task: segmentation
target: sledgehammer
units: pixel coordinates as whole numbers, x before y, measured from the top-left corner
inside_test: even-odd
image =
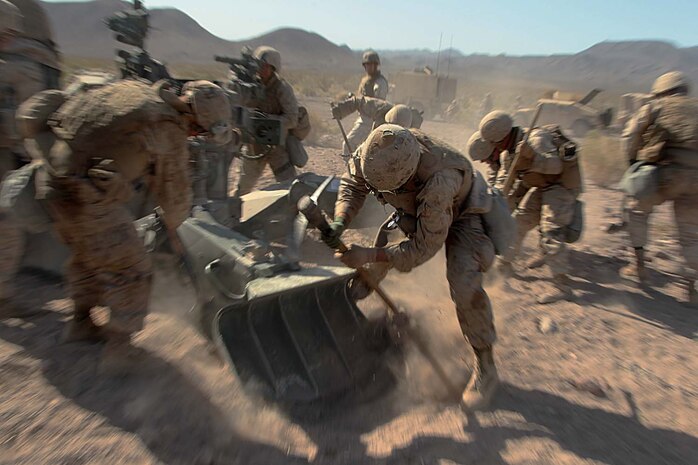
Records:
[[[437,375],[452,396],[456,397],[460,396],[460,392],[453,384],[439,362],[422,339],[420,334],[413,329],[408,322],[405,326],[408,337],[412,339],[420,352],[424,357],[432,366]],[[298,210],[308,219],[308,223],[318,229],[321,233],[326,234],[332,231],[321,210],[313,199],[308,196],[303,196],[298,203]],[[405,321],[404,314],[390,297],[386,293],[380,285],[371,279],[364,270],[358,268],[357,272],[359,276],[381,299],[387,306],[389,315],[399,321]],[[348,249],[344,243],[340,241],[336,251],[340,253],[345,253]]]

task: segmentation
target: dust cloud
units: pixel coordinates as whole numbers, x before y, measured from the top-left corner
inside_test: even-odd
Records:
[[[471,372],[472,362],[472,351],[460,330],[454,304],[451,299],[446,274],[446,260],[444,248],[437,255],[423,265],[406,274],[392,270],[382,284],[386,292],[409,317],[411,326],[416,336],[421,339],[429,351],[429,355],[439,363],[458,393],[463,389]],[[412,403],[445,402],[454,402],[454,395],[440,378],[428,358],[420,352],[417,342],[402,334],[399,342],[402,357],[396,357],[388,362],[398,381],[396,397],[402,396],[404,401]],[[377,296],[373,295],[359,303],[361,310],[370,318],[378,318],[385,314],[386,307]],[[501,280],[494,276],[489,279],[487,290],[491,297],[503,292]]]

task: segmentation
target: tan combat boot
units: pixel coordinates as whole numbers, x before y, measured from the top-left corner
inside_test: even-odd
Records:
[[[499,384],[499,380],[493,356],[493,351],[491,347],[484,349],[480,349],[474,348],[475,356],[475,363],[472,375],[462,395],[461,406],[464,410],[470,412],[483,409],[487,407]]]
[[[567,276],[563,274],[553,276],[552,289],[538,296],[537,301],[540,304],[551,304],[563,300],[567,300],[569,301],[574,300],[575,296],[571,288],[567,283]]]
[[[90,308],[83,308],[74,310],[73,317],[64,328],[61,338],[61,343],[86,342],[99,342],[103,340],[104,336],[100,327],[95,324],[92,319],[90,313]]]
[[[647,274],[647,270],[645,266],[645,256],[644,249],[642,247],[634,249],[635,259],[635,263],[630,263],[620,269],[620,277],[631,280],[638,280],[641,284],[646,283],[648,277]]]

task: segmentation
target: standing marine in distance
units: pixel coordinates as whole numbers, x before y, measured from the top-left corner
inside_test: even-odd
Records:
[[[386,100],[389,88],[387,79],[382,74],[380,70],[381,61],[379,56],[375,51],[369,50],[364,53],[362,59],[362,64],[366,73],[360,82],[357,94],[357,98],[368,97],[382,100]],[[352,150],[356,150],[361,143],[363,143],[371,131],[373,126],[373,120],[369,117],[365,117],[361,112],[347,136],[347,138]],[[344,143],[344,153],[349,153],[349,149]]]

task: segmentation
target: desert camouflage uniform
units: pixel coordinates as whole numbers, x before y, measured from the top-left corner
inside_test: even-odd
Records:
[[[67,176],[65,179],[52,179],[52,186],[62,198],[51,202],[52,209],[57,231],[72,253],[66,273],[78,318],[88,318],[91,308],[101,305],[109,307],[111,312],[110,325],[120,332],[131,334],[140,330],[147,312],[151,281],[151,262],[133,225],[134,218],[123,204],[129,199],[127,189],[122,197],[109,197],[93,184],[93,180]],[[117,173],[113,182],[128,185]]]
[[[82,112],[91,115],[102,114],[101,108],[108,108],[126,96],[133,102],[140,98],[151,101],[149,117],[138,124],[138,131],[110,136],[103,131],[86,142],[88,146],[84,147],[67,137],[68,144],[59,140],[45,159],[49,173],[48,188],[50,193],[48,200],[57,231],[73,253],[66,270],[75,306],[76,319],[88,318],[90,309],[98,305],[109,306],[111,313],[110,326],[119,333],[131,334],[141,329],[147,312],[152,273],[151,262],[133,224],[134,218],[125,205],[134,193],[132,185],[145,181],[165,213],[163,220],[170,228],[175,228],[190,214],[191,192],[188,174],[188,152],[187,148],[188,126],[183,117],[168,104],[158,100],[157,94],[150,86],[133,81],[120,81],[67,101],[56,115],[58,126],[54,131],[63,136],[59,128],[70,134],[72,116],[78,108],[94,103],[94,111]]]
[[[502,170],[502,164],[503,160],[510,160],[508,151],[502,151],[496,158],[492,158],[484,161],[487,165],[486,180],[490,185],[502,191],[506,181],[506,170]],[[531,187],[527,185],[520,179],[515,181],[507,198],[507,202],[511,211],[515,211],[530,188]]]
[[[375,128],[387,123],[392,124],[397,124],[414,128],[420,128],[423,121],[422,114],[414,108],[406,107],[402,105],[395,105],[385,100],[369,97],[356,97],[352,96],[342,101],[334,103],[332,103],[333,111],[333,117],[342,119],[356,112],[360,114],[362,118],[372,121],[372,127]],[[411,120],[408,124],[403,113],[403,117],[398,116],[400,107],[407,108],[411,116]]]
[[[531,161],[520,159],[519,170],[520,183],[529,187],[513,214],[517,224],[518,231],[516,243],[505,255],[505,261],[512,262],[518,254],[527,233],[538,226],[541,234],[540,244],[545,260],[554,276],[565,275],[568,271],[568,249],[564,241],[565,227],[569,225],[573,219],[576,199],[582,189],[580,172],[576,164],[571,168],[566,167],[553,140],[552,132],[544,128],[533,129],[528,141],[535,153]],[[506,152],[497,182],[502,184],[508,174],[514,156]],[[524,137],[520,129],[514,138],[513,147]]]
[[[0,181],[10,171],[18,168],[28,161],[15,126],[14,117],[17,107],[33,94],[50,87],[58,87],[58,56],[51,38],[51,30],[45,13],[39,3],[33,0],[10,0],[16,6],[22,15],[22,32],[14,36],[0,50]],[[25,236],[16,223],[7,216],[6,212],[0,211],[0,285],[0,299],[12,291],[7,285],[17,271],[24,248]]]
[[[356,97],[353,96],[336,104],[338,108],[341,118],[343,118],[353,113],[358,112],[361,117],[371,121],[373,125],[378,125],[385,122],[385,116],[389,110],[393,108],[393,104],[385,100],[366,96]],[[358,146],[353,148],[358,148]]]
[[[494,187],[498,187],[498,175],[501,168],[501,154],[495,160],[493,157],[483,161],[487,166],[485,178],[489,185]]]
[[[296,170],[290,159],[284,144],[277,146],[268,146],[250,145],[246,147],[249,156],[243,156],[239,172],[239,179],[234,196],[238,197],[251,192],[267,164],[269,165],[277,181],[284,181],[293,179],[296,175]],[[299,113],[297,101],[292,87],[275,73],[265,86],[265,97],[264,101],[249,102],[245,105],[254,107],[260,111],[272,115],[282,115],[282,131],[287,132],[297,126]]]
[[[13,290],[10,284],[19,269],[25,242],[25,238],[23,232],[7,214],[6,212],[0,211],[0,300],[8,297],[12,294]]]
[[[421,144],[422,150],[421,158],[415,177],[396,193],[382,193],[385,201],[400,211],[402,215],[411,218],[412,227],[403,229],[408,238],[400,243],[387,245],[385,249],[389,260],[388,266],[374,268],[374,277],[381,279],[390,267],[402,272],[407,272],[429,260],[445,245],[447,261],[447,274],[452,298],[456,305],[458,317],[462,331],[473,347],[485,349],[492,346],[496,338],[490,301],[482,285],[482,275],[491,265],[494,259],[494,246],[484,231],[480,215],[467,212],[465,204],[472,185],[473,169],[467,158],[440,141],[433,140],[418,130],[411,130]],[[363,177],[357,157],[355,154],[349,162],[349,172],[341,181],[334,216],[344,216],[348,224],[356,215],[370,191]]]
[[[374,76],[365,75],[362,79],[357,94],[358,98],[367,97],[383,100],[387,99],[388,89],[388,83],[386,78],[378,71]],[[361,112],[359,116],[355,121],[353,126],[347,135],[347,137],[352,149],[356,150],[361,143],[367,138],[373,126],[373,118]],[[344,147],[345,154],[349,148]]]
[[[17,107],[28,98],[41,90],[58,88],[60,75],[58,54],[52,38],[52,34],[48,19],[41,5],[36,0],[10,0],[19,9],[23,17],[23,31],[9,41],[0,51],[0,110],[2,121],[0,125],[0,178],[26,161],[20,138],[14,127],[14,113]]]
[[[0,179],[4,178],[7,173],[18,168],[27,161],[15,123],[14,118],[17,107],[24,99],[41,90],[40,71],[36,63],[25,61],[6,61],[0,57]],[[16,273],[20,265],[24,241],[24,234],[14,220],[10,218],[7,212],[0,210],[0,279],[0,298],[8,296],[11,292],[8,284]]]
[[[40,2],[33,0],[8,0],[19,9],[23,16],[23,31],[9,46],[4,52],[9,54],[28,59],[40,65],[42,73],[42,89],[58,89],[60,84],[60,60],[58,51],[53,38],[53,34],[48,17]]]
[[[695,279],[695,274],[698,269],[698,101],[684,95],[674,95],[655,99],[643,107],[639,111],[627,124],[623,133],[623,143],[624,151],[629,161],[646,161],[659,163],[659,189],[655,201],[641,202],[631,197],[627,197],[625,210],[627,226],[633,248],[640,248],[646,245],[648,234],[648,219],[654,206],[669,201],[673,201],[674,213],[684,260],[690,269],[686,273],[688,279]],[[665,144],[658,159],[646,159],[642,149],[650,148],[654,141],[654,136],[660,132]]]

